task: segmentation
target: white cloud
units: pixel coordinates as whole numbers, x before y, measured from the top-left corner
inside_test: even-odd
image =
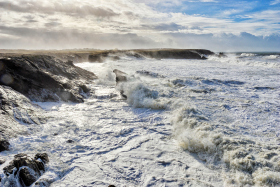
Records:
[[[224,15],[220,15],[216,17],[208,17],[200,15],[189,15],[178,12],[162,12],[153,6],[149,6],[146,0],[112,0],[108,1],[100,0],[85,0],[81,1],[75,0],[68,1],[42,0],[14,1],[10,0],[0,1],[1,17],[0,30],[0,34],[11,37],[2,37],[2,41],[7,41],[15,36],[20,41],[32,40],[29,46],[40,46],[38,42],[44,42],[48,37],[48,41],[43,46],[49,47],[54,46],[55,41],[59,41],[59,45],[55,45],[61,47],[65,46],[63,42],[73,45],[90,47],[94,43],[106,47],[110,46],[106,38],[110,39],[112,46],[119,45],[114,37],[127,39],[126,47],[130,46],[134,47],[138,44],[142,46],[156,46],[172,40],[172,38],[165,38],[168,34],[183,35],[187,36],[195,34],[201,37],[208,34],[215,36],[225,33],[238,35],[241,31],[257,35],[268,35],[280,31],[279,21],[280,11],[271,10],[239,16],[248,20],[240,22],[236,22],[229,18],[225,18],[229,15],[239,13],[239,11],[244,11],[236,8],[224,12]],[[179,0],[157,0],[148,2],[155,3],[168,3],[176,6],[183,2]],[[0,48],[5,48],[5,46],[14,46],[18,45],[12,42],[0,42]],[[101,36],[107,42],[94,42],[94,40],[101,40],[96,36]],[[135,40],[135,45],[130,42]],[[32,37],[38,40],[33,41]],[[176,46],[174,41],[172,45]],[[91,40],[91,43],[86,42]],[[80,39],[74,39],[75,37]]]
[[[271,2],[270,5],[275,5],[280,3],[280,0],[275,0]]]

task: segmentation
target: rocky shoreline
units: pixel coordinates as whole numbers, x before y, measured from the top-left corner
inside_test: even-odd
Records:
[[[98,78],[95,74],[75,66],[74,63],[87,61],[92,62],[102,62],[108,58],[114,60],[118,60],[122,55],[131,56],[138,58],[152,58],[161,59],[165,58],[186,59],[206,59],[206,55],[213,55],[214,53],[208,50],[184,50],[178,49],[142,50],[116,50],[84,52],[74,53],[29,51],[5,51],[6,53],[0,50],[0,151],[9,150],[9,139],[21,135],[30,135],[22,124],[35,124],[39,125],[45,123],[44,112],[40,107],[32,102],[55,102],[60,101],[81,103],[86,96],[91,92],[86,85],[92,83],[92,81]],[[4,173],[8,176],[14,174],[12,166],[16,167],[19,174],[24,185],[28,186],[36,181],[41,174],[40,171],[44,169],[44,165],[47,161],[37,161],[37,158],[32,159],[25,155],[17,155],[14,160],[20,160],[21,165],[17,167],[14,163],[9,163],[11,167],[9,171]],[[29,171],[32,166],[34,171]]]
[[[36,50],[0,50],[0,56],[16,56],[20,54],[23,55],[41,55],[50,56],[54,57],[63,61],[73,61],[73,63],[88,62],[102,62],[107,59],[114,60],[118,60],[122,56],[131,56],[137,58],[146,58],[167,59],[165,58],[174,59],[206,59],[206,55],[214,55],[215,53],[209,50],[203,49],[143,49],[121,50],[97,50],[99,49],[93,50],[86,49],[76,50],[40,50],[42,51]]]

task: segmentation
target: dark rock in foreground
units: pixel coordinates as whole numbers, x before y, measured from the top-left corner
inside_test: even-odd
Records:
[[[7,166],[3,169],[6,176],[6,180],[5,182],[9,183],[13,181],[11,180],[15,180],[16,176],[18,176],[18,179],[22,186],[29,186],[33,184],[45,171],[45,164],[47,164],[49,159],[48,160],[48,155],[45,153],[39,154],[41,153],[35,155],[34,159],[25,154],[21,153],[14,156],[14,160],[10,162],[8,166]]]
[[[8,141],[5,139],[0,139],[0,152],[4,151],[9,149],[9,145],[10,145]]]
[[[89,81],[97,78],[94,74],[78,67],[74,66],[72,62],[64,62],[53,57],[44,55],[23,55],[19,56],[3,57],[0,60],[0,85],[4,85],[8,86],[30,98],[31,100],[36,101],[57,101],[59,100],[77,102],[83,102],[83,97],[80,93],[81,87],[84,84]]]

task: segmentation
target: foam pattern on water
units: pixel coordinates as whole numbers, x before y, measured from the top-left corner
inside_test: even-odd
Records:
[[[47,123],[42,126],[29,124],[31,136],[22,136],[11,141],[11,150],[0,154],[9,161],[15,154],[23,152],[32,156],[38,152],[48,152],[50,159],[47,172],[40,179],[48,182],[53,186],[107,186],[111,184],[118,186],[219,186],[268,185],[272,186],[280,184],[280,166],[279,133],[280,89],[279,80],[278,57],[273,58],[272,65],[264,65],[257,62],[241,63],[235,54],[234,58],[229,57],[221,58],[212,57],[208,60],[162,60],[123,58],[119,61],[108,61],[103,64],[93,63],[83,63],[78,65],[97,74],[99,80],[90,86],[93,94],[86,99],[84,103],[77,104],[67,103],[37,103],[46,111]],[[128,73],[128,81],[115,86],[114,68]],[[6,179],[2,173],[2,185],[7,186],[9,181],[14,181],[18,179]],[[118,94],[121,89],[128,98],[125,100]],[[255,55],[240,55],[244,58],[255,58]],[[8,162],[0,166],[1,171]],[[134,73],[138,71],[147,73]],[[72,143],[66,142],[72,139]]]

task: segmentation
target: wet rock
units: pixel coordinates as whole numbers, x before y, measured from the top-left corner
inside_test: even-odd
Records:
[[[34,185],[34,187],[49,187],[50,186],[49,182],[41,180],[39,181],[37,181]]]
[[[4,151],[9,149],[9,145],[10,145],[8,141],[4,139],[0,139],[0,152]]]
[[[26,186],[30,186],[32,184],[36,181],[36,177],[33,175],[32,174],[26,166],[25,168],[21,168],[19,172],[19,176],[21,184]]]
[[[115,69],[112,71],[115,73],[116,77],[116,83],[119,84],[117,83],[121,82],[127,81],[127,74],[119,70]]]
[[[49,159],[47,153],[37,153],[34,158],[37,160],[37,159],[41,159],[44,163],[48,163],[49,161]]]
[[[72,60],[68,60],[66,63],[67,65],[74,66],[74,65]]]
[[[0,165],[1,165],[7,161],[3,158],[0,158]]]
[[[72,61],[64,62],[54,57],[43,55],[19,55],[17,56],[12,56],[9,58],[4,58],[0,59],[0,61],[3,67],[0,71],[0,85],[4,85],[8,86],[30,98],[31,100],[44,102],[45,101],[57,101],[59,100],[77,102],[83,102],[83,97],[79,92],[79,85],[84,84],[82,83],[98,78],[91,72],[89,72],[81,68],[74,66]]]
[[[74,140],[68,139],[70,140],[65,141],[68,143],[74,143]]]
[[[221,57],[219,58],[223,57],[227,57],[223,52],[219,52],[218,55],[218,57]]]
[[[29,186],[35,182],[45,171],[45,163],[49,162],[48,155],[45,153],[37,153],[34,158],[34,159],[27,155],[28,154],[21,153],[14,156],[14,160],[9,163],[9,165],[4,168],[3,167],[4,173],[8,178],[11,175],[17,176],[18,173],[19,178],[20,183],[21,181],[22,186]]]
[[[120,82],[124,82],[127,81],[127,74],[119,70],[115,69],[112,71],[115,73],[116,77],[116,82],[117,86]],[[127,98],[127,96],[125,95],[123,90],[120,91],[121,96],[125,98],[126,100]]]
[[[103,52],[101,53],[93,54],[89,55],[88,60],[90,62],[99,62],[100,63],[104,61],[107,56],[108,58],[109,52]]]
[[[87,93],[91,90],[85,85],[80,85],[80,92],[83,91],[85,93]]]

